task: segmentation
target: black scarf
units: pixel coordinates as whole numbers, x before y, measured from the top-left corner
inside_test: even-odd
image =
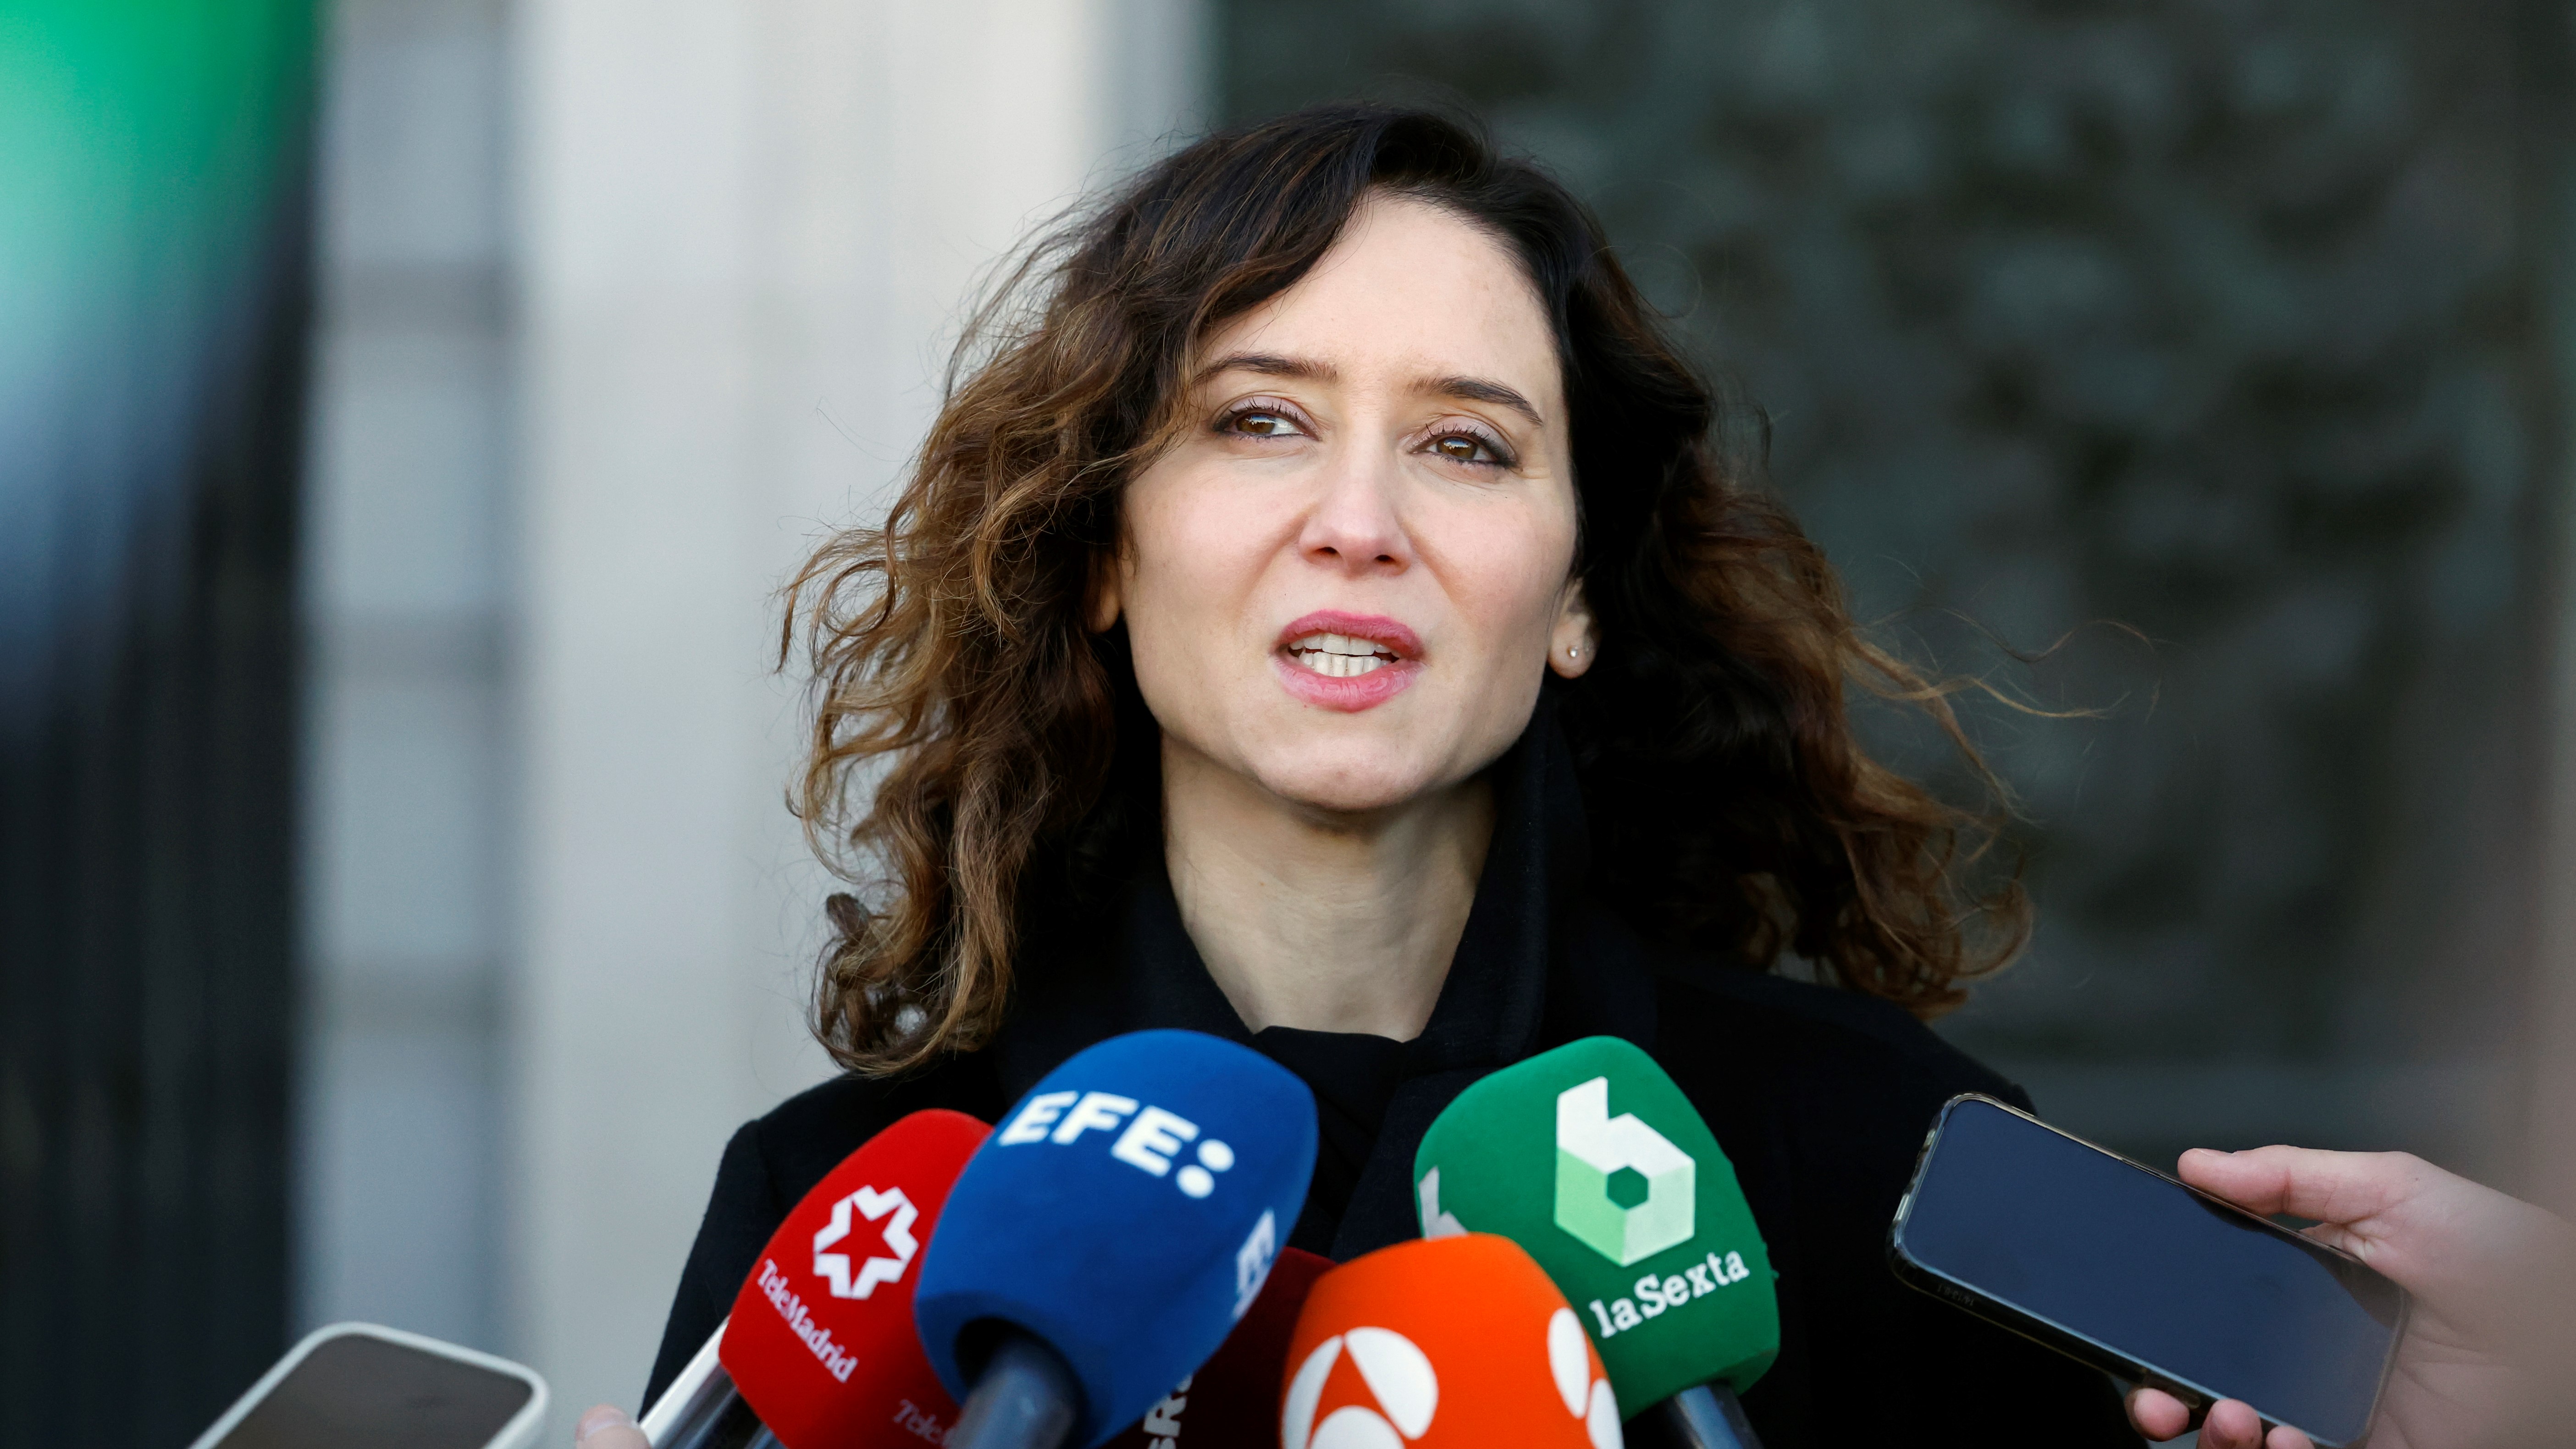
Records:
[[[1076,1050],[1121,1032],[1166,1026],[1201,1031],[1259,1048],[1303,1077],[1317,1094],[1322,1146],[1314,1185],[1291,1244],[1341,1260],[1417,1234],[1410,1188],[1414,1153],[1430,1123],[1465,1087],[1487,1073],[1581,1035],[1613,1034],[1650,1046],[1655,1014],[1653,980],[1635,940],[1587,901],[1588,839],[1573,761],[1545,692],[1522,738],[1492,768],[1497,822],[1466,925],[1429,1023],[1417,1038],[1399,1045],[1383,1038],[1278,1028],[1251,1033],[1211,977],[1183,925],[1159,852],[1138,873],[1116,911],[1114,929],[1095,951],[1071,951],[1024,976],[1025,990],[991,1051],[1002,1094],[1014,1099]]]

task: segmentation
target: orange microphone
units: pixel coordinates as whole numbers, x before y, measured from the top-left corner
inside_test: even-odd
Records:
[[[1515,1243],[1499,1236],[1473,1233],[1392,1245],[1339,1267],[1315,1282],[1290,1342],[1281,1418],[1281,1449],[1483,1449],[1506,1443],[1521,1449],[1621,1449],[1620,1412],[1601,1362],[1571,1307],[1544,1271]]]

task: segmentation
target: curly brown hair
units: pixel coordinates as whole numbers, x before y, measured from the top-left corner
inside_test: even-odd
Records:
[[[1122,630],[1085,627],[1090,583],[1116,546],[1120,489],[1169,440],[1197,342],[1306,275],[1372,190],[1429,201],[1489,230],[1522,262],[1551,318],[1563,372],[1580,509],[1579,571],[1599,632],[1597,665],[1577,681],[1552,680],[1590,817],[1595,896],[1651,937],[1762,971],[1792,952],[1834,982],[1932,1016],[1964,1000],[1962,981],[2009,961],[2030,929],[2017,862],[1985,861],[2009,802],[1952,717],[1947,692],[1855,629],[1827,560],[1759,481],[1765,427],[1757,411],[1722,400],[1667,336],[1583,205],[1532,162],[1500,154],[1471,124],[1426,111],[1349,105],[1314,108],[1191,144],[1035,243],[968,323],[935,425],[883,527],[848,530],[825,543],[788,586],[781,663],[803,640],[817,695],[809,755],[792,800],[820,856],[871,899],[835,894],[813,1015],[816,1034],[847,1069],[888,1074],[982,1043],[1000,1022],[1030,923],[1082,921],[1161,844],[1156,731],[1133,682]],[[1847,714],[1846,685],[1919,707],[1955,747],[1986,799],[1974,812],[1946,804],[1866,753]]]

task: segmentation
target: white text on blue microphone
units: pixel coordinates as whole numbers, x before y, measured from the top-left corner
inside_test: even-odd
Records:
[[[1111,1156],[1159,1178],[1168,1174],[1185,1195],[1203,1199],[1214,1189],[1214,1174],[1232,1168],[1236,1156],[1227,1144],[1216,1139],[1199,1140],[1200,1128],[1183,1117],[1125,1096],[1101,1091],[1077,1092],[1069,1090],[1043,1093],[1031,1098],[995,1139],[1001,1148],[1043,1143],[1073,1145],[1088,1132],[1118,1132],[1110,1147]],[[1182,1163],[1174,1173],[1175,1156],[1195,1140],[1194,1162]]]

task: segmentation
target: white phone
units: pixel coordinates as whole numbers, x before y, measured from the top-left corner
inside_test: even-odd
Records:
[[[189,1447],[193,1449],[523,1449],[541,1431],[549,1395],[545,1381],[531,1369],[505,1359],[405,1331],[348,1321],[319,1328],[299,1342]]]

